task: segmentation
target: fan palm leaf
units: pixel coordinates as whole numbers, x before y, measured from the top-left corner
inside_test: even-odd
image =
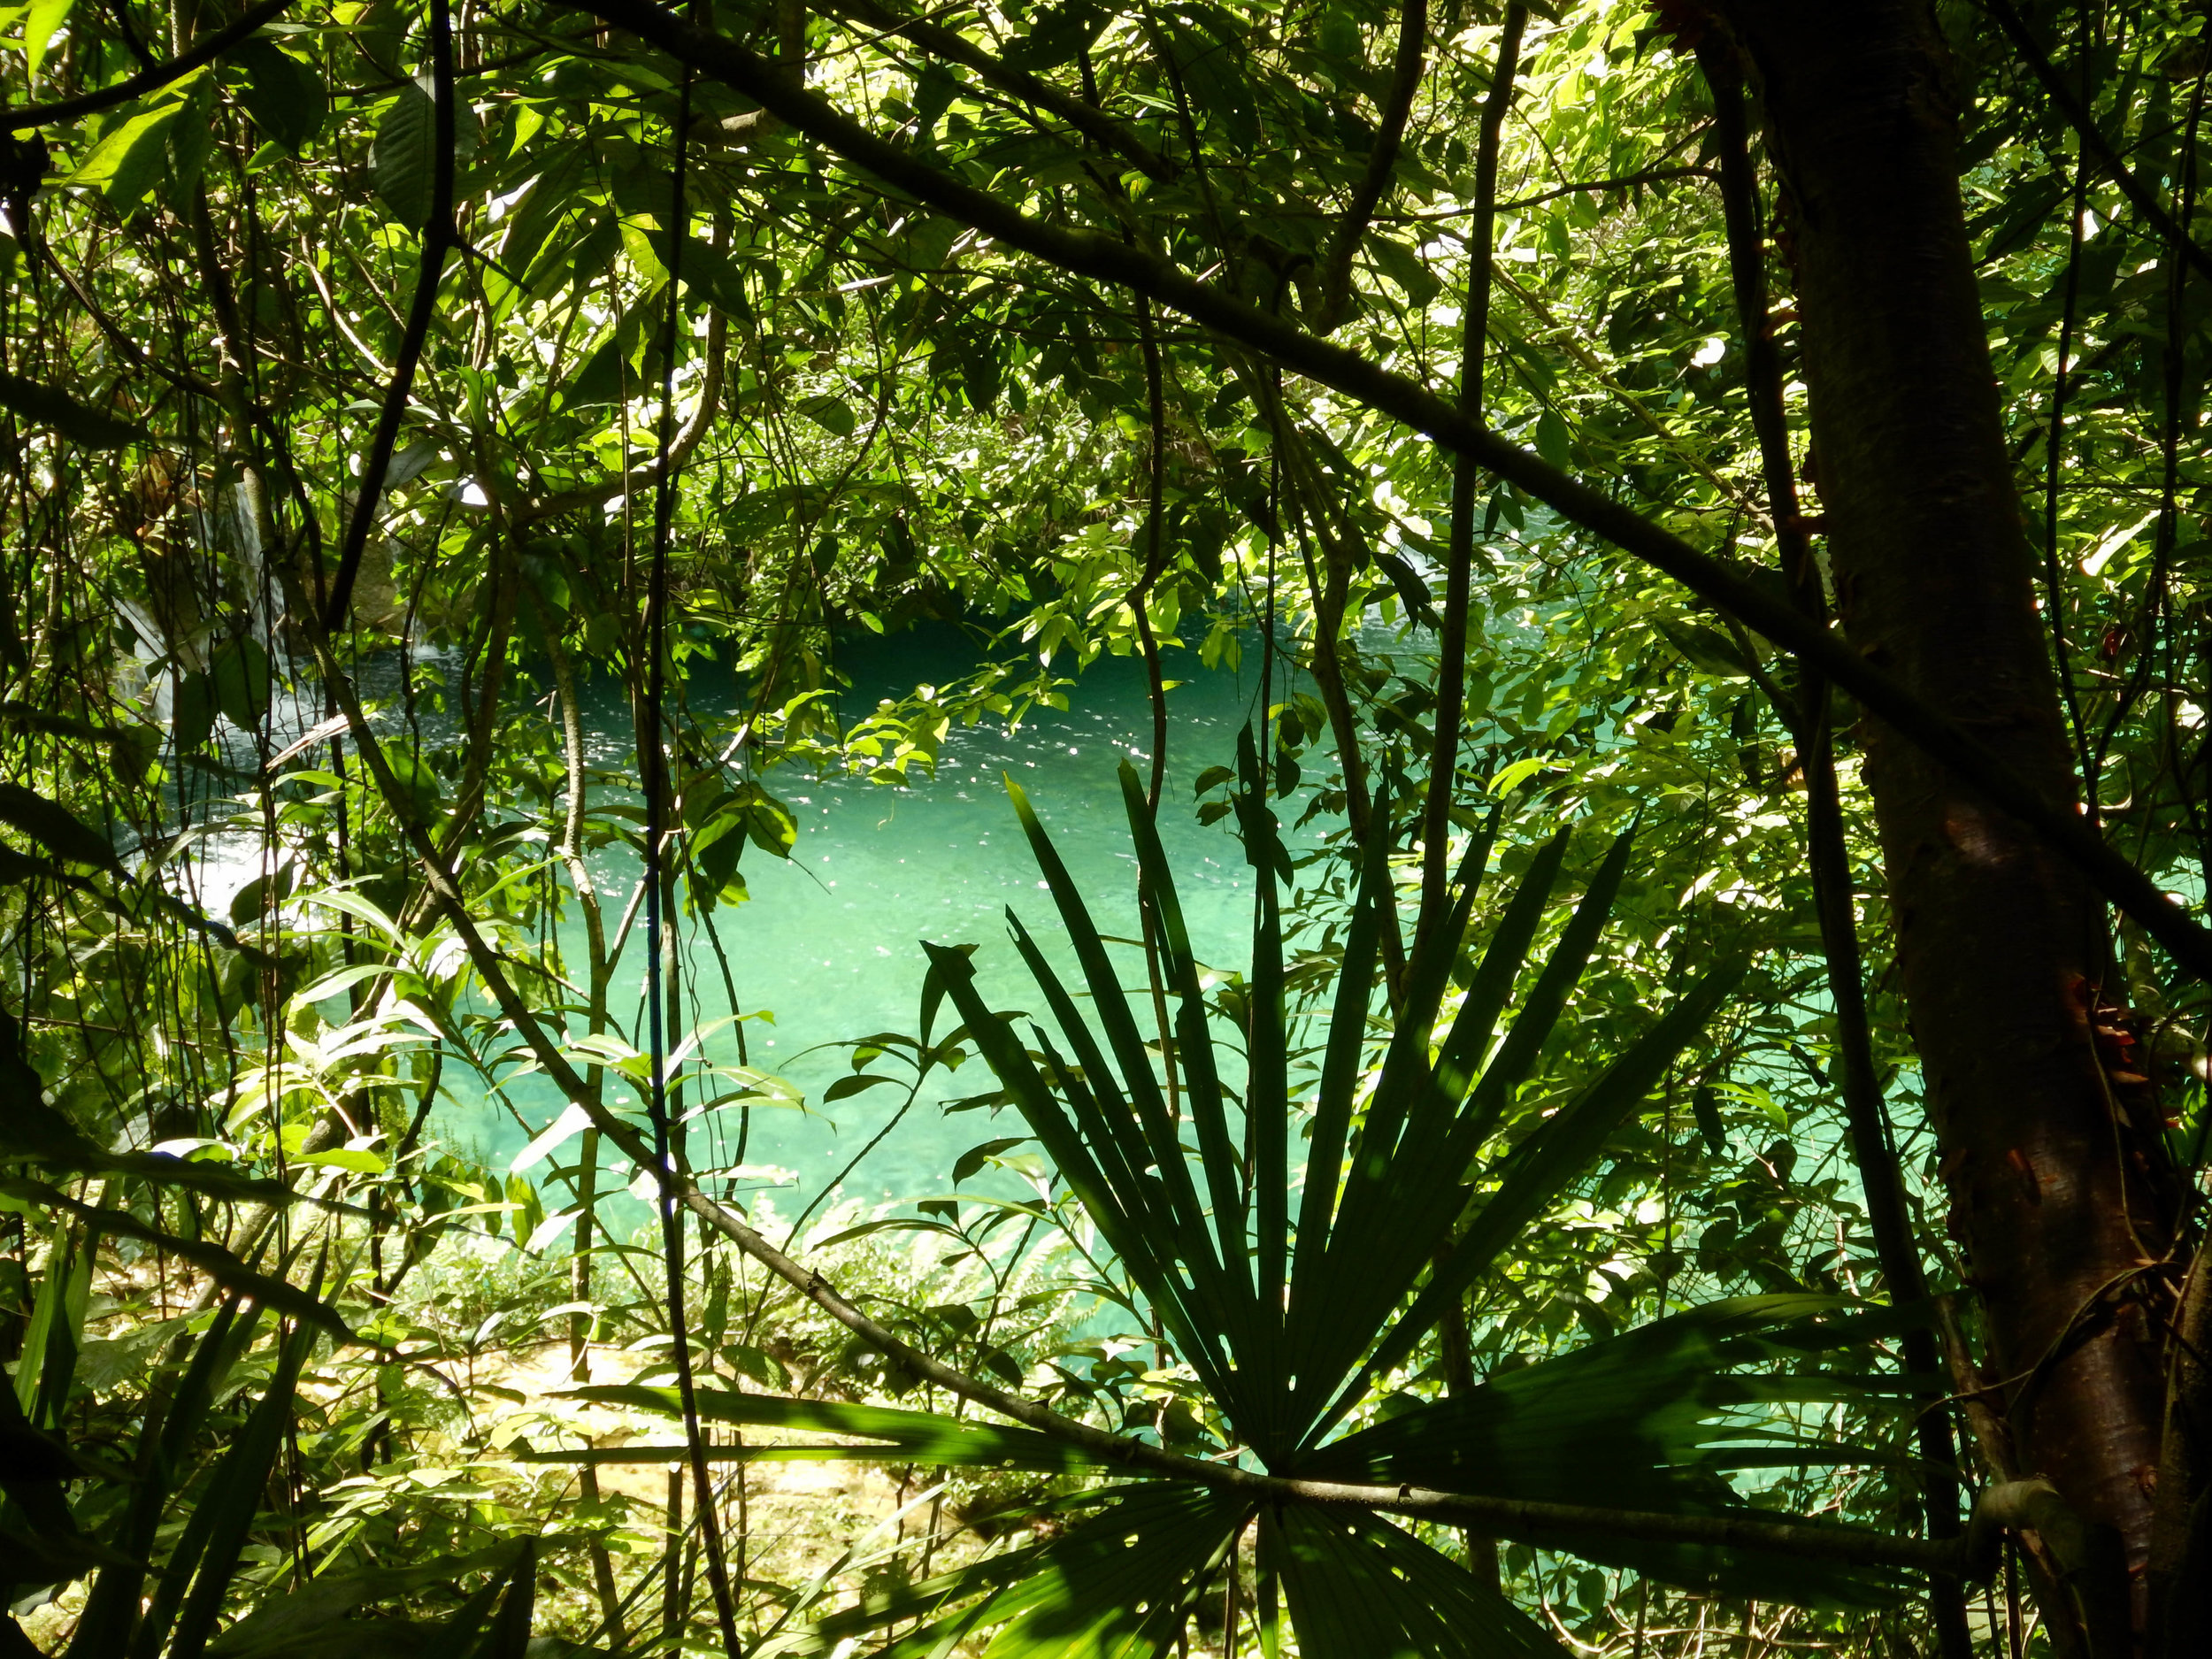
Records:
[[[1494,816],[1470,841],[1449,915],[1408,964],[1366,1087],[1383,931],[1397,925],[1380,838],[1363,851],[1293,1212],[1292,1140],[1302,1113],[1291,1097],[1278,873],[1285,863],[1247,737],[1240,817],[1257,893],[1240,1068],[1225,1063],[1168,863],[1135,772],[1121,774],[1147,930],[1158,952],[1181,1088],[1171,1095],[1087,903],[1025,795],[1008,787],[1073,953],[1088,1009],[1010,910],[1010,933],[1044,1001],[1025,1034],[983,1001],[967,951],[930,945],[930,999],[945,997],[1169,1343],[1217,1408],[1223,1460],[1277,1477],[1586,1505],[1593,1463],[1607,1469],[1608,1500],[1661,1516],[1772,1515],[1738,1498],[1726,1470],[1833,1455],[1746,1417],[1754,1407],[1849,1394],[1853,1382],[1802,1363],[1850,1337],[1833,1301],[1799,1297],[1718,1303],[1518,1370],[1472,1391],[1344,1432],[1471,1284],[1573,1186],[1731,991],[1744,964],[1724,960],[1689,980],[1645,1031],[1500,1156],[1483,1156],[1567,1011],[1632,864],[1633,831],[1608,846],[1540,965],[1531,965],[1574,840],[1563,830],[1537,849],[1499,915],[1440,1039],[1434,1033],[1498,831]],[[784,1641],[795,1652],[875,1640],[878,1655],[942,1655],[988,1631],[987,1653],[1007,1659],[1132,1659],[1171,1651],[1197,1597],[1233,1563],[1250,1528],[1268,1607],[1286,1607],[1302,1653],[1315,1656],[1560,1654],[1552,1637],[1464,1566],[1391,1519],[1365,1509],[1264,1502],[1202,1478],[1203,1464],[1115,1470],[1108,1457],[1048,1434],[910,1412],[749,1396],[701,1396],[703,1417],[835,1433],[860,1442],[730,1449],[718,1456],[887,1456],[940,1464],[1157,1477],[1094,1491],[1098,1510],[1066,1532],[862,1603]],[[1884,1571],[1764,1550],[1578,1535],[1564,1541],[1591,1559],[1770,1599],[1866,1604],[1896,1593]],[[656,1390],[595,1391],[636,1406]]]

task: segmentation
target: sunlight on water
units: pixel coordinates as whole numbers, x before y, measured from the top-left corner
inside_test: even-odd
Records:
[[[995,1007],[1032,1009],[1039,1000],[1009,940],[1002,912],[1010,905],[1065,973],[1074,970],[1059,921],[1003,788],[1010,776],[1027,792],[1107,936],[1135,934],[1134,870],[1117,770],[1124,758],[1148,769],[1152,720],[1141,664],[1109,660],[1073,687],[1069,712],[1039,709],[1014,733],[993,723],[949,733],[935,774],[902,789],[780,769],[764,779],[798,818],[798,841],[787,862],[748,849],[742,867],[752,899],[712,917],[742,1011],[770,1010],[774,1022],[747,1022],[748,1059],[804,1093],[809,1110],[755,1107],[741,1161],[760,1172],[738,1190],[774,1182],[782,1214],[814,1199],[889,1122],[907,1094],[902,1080],[823,1105],[823,1090],[851,1071],[848,1049],[823,1046],[881,1031],[916,1033],[926,961],[918,942],[977,944],[979,982]],[[1171,738],[1161,826],[1197,956],[1209,966],[1241,972],[1248,961],[1252,885],[1240,844],[1224,824],[1199,825],[1190,782],[1205,767],[1233,762],[1237,732],[1256,707],[1258,672],[1206,672],[1193,661],[1171,670],[1189,679],[1169,694]],[[932,1079],[903,1119],[849,1179],[841,1196],[859,1202],[906,1202],[947,1190],[952,1164],[970,1145],[1020,1133],[1010,1114],[944,1110],[941,1102],[989,1092],[995,1085],[974,1060]],[[856,682],[847,708],[871,706],[876,695],[969,666],[905,639],[844,659]],[[686,968],[701,1020],[711,1025],[732,1012],[714,953],[697,928],[688,933]],[[521,1127],[488,1113],[448,1133],[479,1137],[488,1161],[500,1165],[521,1145]],[[641,996],[642,960],[634,947],[625,956],[612,1006],[631,1021]],[[606,855],[594,869],[605,891],[626,900],[637,878],[634,860]],[[628,755],[627,735],[611,717],[601,728],[596,763],[619,764]],[[706,1041],[710,1059],[736,1061],[736,1033],[724,1024]],[[711,1130],[733,1154],[737,1113],[719,1113]],[[564,947],[582,959],[580,924],[564,928]],[[523,1113],[534,1128],[551,1117],[549,1097]],[[1142,982],[1141,957],[1126,951],[1129,984]],[[903,1068],[879,1062],[869,1069],[903,1079]]]
[[[935,772],[901,788],[779,767],[761,780],[794,811],[799,836],[788,861],[747,848],[741,868],[752,897],[711,914],[719,959],[697,917],[684,918],[686,1010],[670,1041],[700,1028],[708,1061],[737,1064],[741,1011],[747,1062],[786,1082],[805,1105],[720,1109],[692,1125],[694,1164],[742,1162],[738,1194],[773,1189],[772,1206],[787,1217],[815,1200],[879,1134],[884,1135],[834,1197],[864,1207],[944,1194],[959,1153],[979,1141],[1020,1133],[1012,1114],[944,1107],[995,1087],[979,1060],[932,1078],[887,1135],[907,1094],[905,1067],[880,1060],[868,1069],[899,1080],[825,1104],[824,1091],[853,1071],[844,1042],[878,1032],[916,1033],[926,961],[918,942],[978,945],[979,979],[995,1008],[1030,1010],[1040,1001],[1009,939],[1003,912],[1011,906],[1065,975],[1074,978],[1072,953],[1004,790],[1009,776],[1026,790],[1107,937],[1136,933],[1135,870],[1117,769],[1125,758],[1148,775],[1152,718],[1141,663],[1110,658],[1070,688],[1071,710],[1034,710],[1014,732],[995,721],[949,733]],[[1233,764],[1238,730],[1258,711],[1257,651],[1237,672],[1204,670],[1189,652],[1170,656],[1170,758],[1159,824],[1196,954],[1210,969],[1241,972],[1248,963],[1251,877],[1228,822],[1199,824],[1191,782],[1206,767]],[[473,1091],[450,1066],[434,1132],[449,1148],[503,1172],[565,1104],[543,1079],[520,1079],[500,1097]],[[964,639],[907,636],[866,641],[841,654],[848,711],[975,665]],[[180,872],[203,908],[218,917],[266,864],[258,837],[232,834],[204,838]],[[617,777],[634,773],[629,713],[604,679],[585,691],[588,764]],[[618,962],[609,1006],[624,1035],[643,1048],[641,927]],[[639,880],[635,856],[617,847],[592,856],[611,931]],[[685,687],[689,706],[703,712],[737,709],[740,692],[727,672],[710,665]],[[582,922],[572,903],[560,921],[560,942],[575,977],[588,961]],[[319,710],[279,703],[273,742],[280,747],[312,726]],[[389,702],[397,695],[396,658],[364,669],[364,694]],[[1291,826],[1303,799],[1284,803],[1285,833],[1294,851],[1318,843],[1325,826]],[[1133,948],[1120,952],[1129,986],[1142,990],[1142,957]],[[1013,1178],[988,1170],[966,1185],[1005,1194]],[[532,1168],[534,1180],[575,1156],[572,1141]],[[257,757],[231,733],[232,764],[250,767]],[[424,722],[426,739],[439,741],[445,724]],[[693,1090],[695,1102],[729,1087]]]

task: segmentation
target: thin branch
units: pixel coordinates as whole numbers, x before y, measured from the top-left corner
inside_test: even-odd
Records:
[[[1004,63],[956,32],[936,24],[902,18],[870,0],[833,0],[819,9],[889,34],[901,35],[926,51],[965,67],[998,91],[1052,112],[1087,137],[1124,157],[1148,176],[1165,181],[1176,176],[1178,169],[1135,132],[1081,99],[1028,72]]]
[[[1427,0],[1404,0],[1401,12],[1391,84],[1368,161],[1336,235],[1324,260],[1323,300],[1316,330],[1326,334],[1342,321],[1349,305],[1353,262],[1394,173],[1414,101],[1424,73],[1428,16]]]
[[[378,424],[358,483],[352,511],[323,618],[324,628],[334,633],[345,626],[356,578],[375,523],[386,478],[435,306],[447,256],[458,241],[454,219],[455,117],[449,0],[430,0],[430,32],[434,99],[432,196],[427,220],[422,231],[419,276]]]
[[[1460,456],[1454,465],[1447,553],[1447,587],[1443,610],[1431,768],[1424,817],[1421,899],[1417,924],[1416,955],[1448,915],[1448,848],[1450,812],[1457,776],[1464,703],[1466,632],[1475,533],[1474,520],[1479,468],[1471,457]],[[1475,182],[1478,213],[1468,237],[1469,267],[1463,314],[1459,401],[1463,413],[1478,426],[1485,423],[1484,374],[1493,296],[1494,206],[1504,120],[1512,98],[1527,12],[1525,4],[1509,4],[1506,8],[1490,88],[1480,116]]]

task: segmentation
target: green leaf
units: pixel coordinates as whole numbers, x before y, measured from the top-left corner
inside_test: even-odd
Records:
[[[183,106],[176,88],[172,87],[169,100],[117,123],[102,136],[76,171],[63,180],[67,187],[96,188],[118,211],[127,213],[150,192],[162,171],[167,154],[167,129]]]
[[[223,641],[215,649],[211,666],[212,698],[222,714],[240,728],[250,731],[259,726],[271,708],[273,664],[265,649],[250,634]]]
[[[634,342],[626,336],[632,331],[620,328],[599,343],[577,368],[563,388],[564,407],[574,409],[616,403],[637,393],[641,383],[630,358]]]
[[[1678,1000],[1652,1029],[1491,1172],[1500,1182],[1464,1234],[1436,1263],[1426,1286],[1309,1436],[1310,1446],[1361,1398],[1369,1381],[1396,1368],[1463,1292],[1586,1168],[1612,1133],[1657,1083],[1681,1048],[1700,1030],[1746,971],[1747,962],[1740,958],[1719,964]]]
[[[901,1460],[956,1466],[1015,1468],[1071,1473],[1101,1467],[1098,1458],[1078,1446],[1033,1430],[1004,1426],[905,1409],[702,1389],[695,1397],[702,1420],[855,1436],[882,1442],[879,1448],[820,1448],[826,1455],[895,1455]],[[597,1386],[565,1391],[563,1396],[679,1417],[681,1406],[675,1390],[637,1386]],[[715,1456],[741,1458],[767,1448],[717,1448]],[[538,1461],[565,1461],[557,1455],[541,1455]]]
[[[1565,1659],[1566,1649],[1529,1617],[1466,1569],[1382,1517],[1291,1507],[1263,1517],[1263,1550],[1279,1570],[1303,1659]]]
[[[197,1659],[213,1630],[260,1506],[262,1493],[293,1418],[293,1396],[299,1375],[317,1339],[313,1326],[302,1325],[287,1337],[267,1387],[219,1462],[206,1489],[193,1507],[165,1568],[133,1648],[134,1659],[150,1659],[174,1627],[166,1649],[170,1659]]]
[[[127,1564],[82,1531],[65,1496],[63,1481],[50,1475],[28,1474],[6,1480],[4,1503],[0,1505],[0,1540],[6,1545],[6,1565],[0,1571],[0,1581],[14,1585],[61,1583],[74,1579],[95,1566]],[[54,1440],[39,1434],[25,1417],[14,1389],[0,1386],[0,1441],[7,1444],[11,1458],[51,1470],[57,1458],[70,1462]]]
[[[1710,1084],[1700,1084],[1693,1093],[1693,1114],[1700,1133],[1710,1154],[1717,1158],[1726,1156],[1729,1141],[1727,1127],[1718,1110],[1717,1091]]]
[[[172,708],[172,733],[180,754],[198,750],[211,737],[217,711],[212,676],[203,671],[187,670],[176,676]]]
[[[90,1233],[79,1239],[76,1228],[65,1217],[57,1221],[50,1234],[44,1271],[16,1366],[13,1394],[22,1411],[35,1426],[57,1424],[67,1400],[89,1294],[98,1234]]]
[[[365,1149],[334,1149],[317,1153],[301,1155],[292,1161],[297,1164],[336,1169],[361,1174],[381,1174],[387,1167],[384,1159],[374,1151]]]
[[[509,1574],[503,1595],[480,1646],[475,1649],[473,1659],[525,1659],[530,1644],[534,1601],[537,1539],[526,1535],[518,1541],[517,1558]]]
[[[740,268],[726,254],[702,238],[691,237],[685,241],[680,253],[680,280],[685,288],[736,319],[749,318],[752,313]]]
[[[110,1659],[128,1650],[130,1631],[138,1619],[147,1566],[174,1479],[189,1475],[191,1466],[180,1455],[204,1424],[211,1394],[230,1363],[250,1343],[261,1310],[258,1302],[246,1302],[234,1294],[223,1298],[207,1328],[193,1341],[181,1377],[174,1383],[166,1413],[149,1413],[142,1422],[135,1468],[140,1476],[113,1539],[127,1559],[104,1566],[88,1591],[85,1608],[67,1651],[67,1659]]]
[[[319,1575],[289,1593],[265,1597],[243,1617],[209,1644],[209,1659],[276,1659],[284,1654],[308,1656],[327,1653],[334,1638],[342,1641],[355,1624],[348,1616],[366,1604],[413,1596],[423,1591],[455,1583],[469,1574],[489,1568],[509,1570],[516,1554],[514,1545],[503,1542],[468,1555],[442,1557],[414,1566]],[[427,1636],[435,1627],[417,1624],[402,1626],[411,1637]]]
[[[442,782],[427,759],[393,745],[385,750],[388,765],[418,824],[434,820],[443,807]]]
[[[1250,1515],[1245,1503],[1201,1488],[1141,1488],[1046,1547],[1019,1581],[992,1598],[987,1617],[1006,1621],[990,1645],[994,1659],[1061,1659],[1078,1655],[1165,1655],[1189,1618],[1195,1596]]]
[[[1542,459],[1563,470],[1569,469],[1571,462],[1571,434],[1567,423],[1556,410],[1548,407],[1540,417],[1535,427],[1534,441],[1538,453]]]
[[[803,399],[798,405],[799,411],[816,424],[840,438],[849,437],[856,428],[856,416],[849,404],[833,396],[822,395]]]
[[[373,145],[372,162],[375,190],[396,222],[419,233],[426,226],[432,210],[437,165],[434,98],[420,79],[407,81],[379,121]]]
[[[1006,59],[1018,66],[1033,70],[1049,69],[1071,63],[1096,39],[1108,19],[1108,11],[1094,0],[1060,0],[1059,4],[1041,7],[1028,32],[1008,45]]]
[[[1716,629],[1698,624],[1655,619],[1654,626],[1692,665],[1706,672],[1726,678],[1745,678],[1752,670],[1735,643]]]
[[[1415,306],[1425,306],[1440,292],[1443,285],[1417,252],[1388,238],[1378,236],[1370,239],[1366,247],[1386,274],[1402,289]]]
[[[1009,1137],[990,1141],[964,1151],[956,1162],[951,1171],[951,1181],[956,1186],[980,1171],[987,1162],[1022,1142],[1025,1137]]]
[[[24,42],[27,63],[27,80],[35,83],[42,70],[44,59],[54,35],[70,14],[74,0],[32,0],[25,18]]]
[[[1469,1392],[1394,1416],[1310,1455],[1300,1471],[1317,1479],[1385,1482],[1532,1502],[1589,1503],[1591,1470],[1604,1470],[1606,1504],[1687,1517],[1750,1513],[1719,1472],[1740,1465],[1750,1427],[1731,1409],[1781,1399],[1840,1401],[1863,1392],[1856,1379],[1799,1371],[1806,1355],[1862,1339],[1852,1305],[1839,1298],[1802,1294],[1735,1299],[1705,1305],[1494,1378]],[[1754,1552],[1581,1535],[1572,1544],[1577,1554],[1696,1587],[1779,1601],[1867,1606],[1893,1601],[1900,1584],[1887,1572]],[[1832,1444],[1805,1445],[1792,1438],[1768,1455],[1785,1464],[1822,1461]]]
[[[950,1652],[964,1634],[983,1624],[1002,1625],[987,1647],[992,1659],[1141,1659],[1168,1654],[1193,1610],[1193,1601],[1250,1515],[1248,1506],[1194,1486],[1118,1487],[1118,1500],[1049,1543],[983,1560],[964,1570],[868,1596],[857,1607],[823,1620],[791,1651],[820,1655],[886,1625],[919,1618],[926,1623],[895,1647],[876,1650],[879,1659]]]
[[[795,818],[789,808],[757,783],[747,781],[729,792],[730,809],[741,812],[748,839],[764,852],[781,859],[789,857],[795,844],[797,830]]]
[[[60,389],[11,373],[0,373],[0,408],[10,410],[37,425],[50,426],[65,439],[91,449],[114,448],[133,442],[144,441],[149,435],[143,427],[96,411]]]
[[[287,53],[266,38],[256,38],[231,50],[228,60],[246,76],[238,96],[252,121],[265,137],[297,153],[318,134],[328,113],[328,92],[320,74],[310,65]],[[427,217],[428,204],[426,198],[422,212]]]

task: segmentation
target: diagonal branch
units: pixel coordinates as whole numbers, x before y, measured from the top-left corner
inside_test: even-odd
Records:
[[[1428,0],[1403,0],[1389,92],[1368,162],[1334,239],[1325,257],[1321,311],[1317,322],[1317,333],[1328,334],[1343,320],[1349,306],[1353,263],[1394,173],[1414,101],[1425,71]]]
[[[2212,934],[2083,821],[2070,802],[2047,799],[1904,687],[1873,667],[1841,639],[1731,563],[1714,557],[1471,418],[1448,399],[1202,281],[1142,250],[1091,232],[1048,225],[883,139],[817,95],[783,81],[770,61],[727,37],[691,26],[649,0],[589,0],[585,8],[745,94],[828,150],[930,207],[1061,269],[1139,292],[1288,369],[1402,422],[1504,478],[1567,519],[1657,569],[1821,672],[1996,806],[2035,831],[2123,912],[2135,920],[2187,972],[2212,982]]]
[[[292,0],[262,0],[233,23],[201,39],[174,58],[149,66],[117,83],[79,96],[0,114],[0,130],[13,133],[60,124],[110,109],[174,82],[257,34],[288,8]]]
[[[1053,113],[1093,142],[1118,153],[1151,178],[1164,181],[1173,179],[1178,169],[1138,134],[1075,95],[990,54],[957,32],[930,22],[901,17],[872,0],[833,0],[819,8],[885,33],[900,35],[933,55],[963,65],[997,91]]]
[[[449,0],[431,0],[430,44],[434,82],[433,184],[428,218],[422,230],[419,269],[409,313],[369,453],[365,459],[323,620],[325,629],[334,632],[345,626],[352,591],[374,525],[392,456],[434,310],[447,257],[458,240],[454,217],[454,176],[456,159],[454,75]]]

